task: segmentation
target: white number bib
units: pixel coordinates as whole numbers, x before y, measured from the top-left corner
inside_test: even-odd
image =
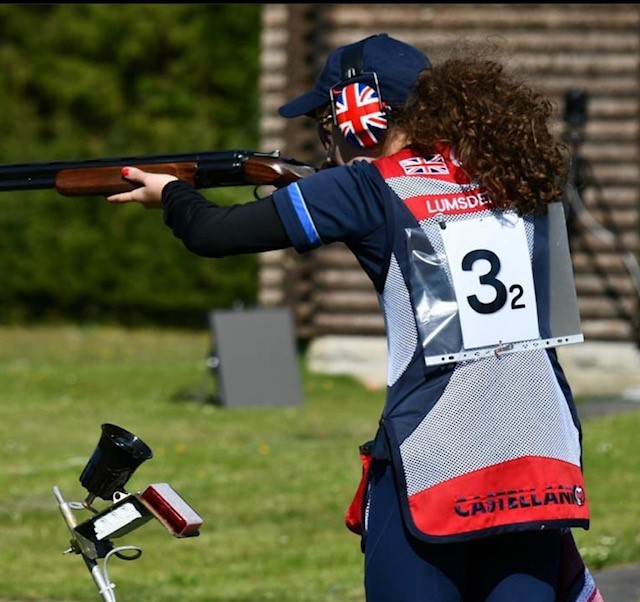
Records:
[[[548,215],[528,219],[518,217],[514,211],[484,213],[464,220],[453,219],[434,221],[424,226],[406,229],[411,301],[425,360],[427,366],[481,359],[491,356],[560,346],[583,341],[565,220],[562,203],[549,204]],[[531,233],[541,244],[537,246],[531,241],[535,257],[532,262],[527,235]]]
[[[464,348],[469,349],[539,339],[538,316],[533,275],[523,219],[510,212],[497,217],[487,217],[458,221],[448,221],[441,233],[452,277],[455,296],[458,306]]]

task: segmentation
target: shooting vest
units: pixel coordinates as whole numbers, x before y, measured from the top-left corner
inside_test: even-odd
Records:
[[[372,170],[381,176],[380,190],[387,208],[391,243],[388,273],[380,297],[389,338],[388,394],[379,433],[395,471],[407,526],[418,537],[427,541],[459,541],[504,531],[580,526],[588,529],[589,513],[581,467],[580,426],[568,384],[556,359],[555,346],[582,341],[570,255],[561,203],[553,203],[547,215],[519,217],[515,212],[494,210],[484,189],[470,180],[448,149],[443,146],[436,155],[422,158],[409,149],[374,162]]]

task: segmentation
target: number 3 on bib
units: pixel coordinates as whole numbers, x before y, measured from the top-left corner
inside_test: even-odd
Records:
[[[511,212],[494,216],[457,221],[448,221],[441,233],[450,270],[458,309],[464,347],[468,349],[539,339],[538,315],[533,275],[524,221]]]

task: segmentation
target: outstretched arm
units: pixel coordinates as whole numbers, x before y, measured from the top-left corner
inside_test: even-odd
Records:
[[[164,222],[192,253],[205,257],[218,257],[247,253],[254,253],[290,247],[291,243],[284,229],[271,197],[229,207],[217,205],[207,199],[187,183],[169,175],[147,173],[135,168],[129,168],[125,177],[143,186],[132,191],[108,197],[108,201],[114,203],[136,202],[153,206],[161,204],[164,210]]]

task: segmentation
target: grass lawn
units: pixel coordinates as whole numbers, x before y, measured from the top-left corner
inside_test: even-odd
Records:
[[[208,333],[62,326],[31,328],[0,327],[0,484],[3,502],[0,507],[0,601],[79,601],[99,599],[95,585],[80,556],[62,553],[69,545],[69,534],[52,492],[56,485],[68,501],[82,501],[87,495],[77,479],[99,440],[101,423],[112,422],[138,435],[153,449],[154,457],[140,466],[126,486],[136,492],[150,483],[169,482],[205,519],[199,537],[176,540],[156,520],[113,542],[142,547],[142,557],[131,563],[112,557],[107,568],[119,602],[164,602],[179,600],[215,602],[362,602],[362,558],[357,537],[344,528],[343,515],[356,487],[360,472],[357,446],[373,435],[385,392],[368,390],[347,378],[307,374],[302,366],[305,402],[298,408],[221,408],[204,400],[215,386],[204,364],[210,343]],[[635,438],[640,426],[640,412],[588,420],[584,426],[585,467],[594,523],[589,532],[576,532],[576,539],[591,569],[640,560],[640,480]],[[79,521],[89,516],[77,511]]]

